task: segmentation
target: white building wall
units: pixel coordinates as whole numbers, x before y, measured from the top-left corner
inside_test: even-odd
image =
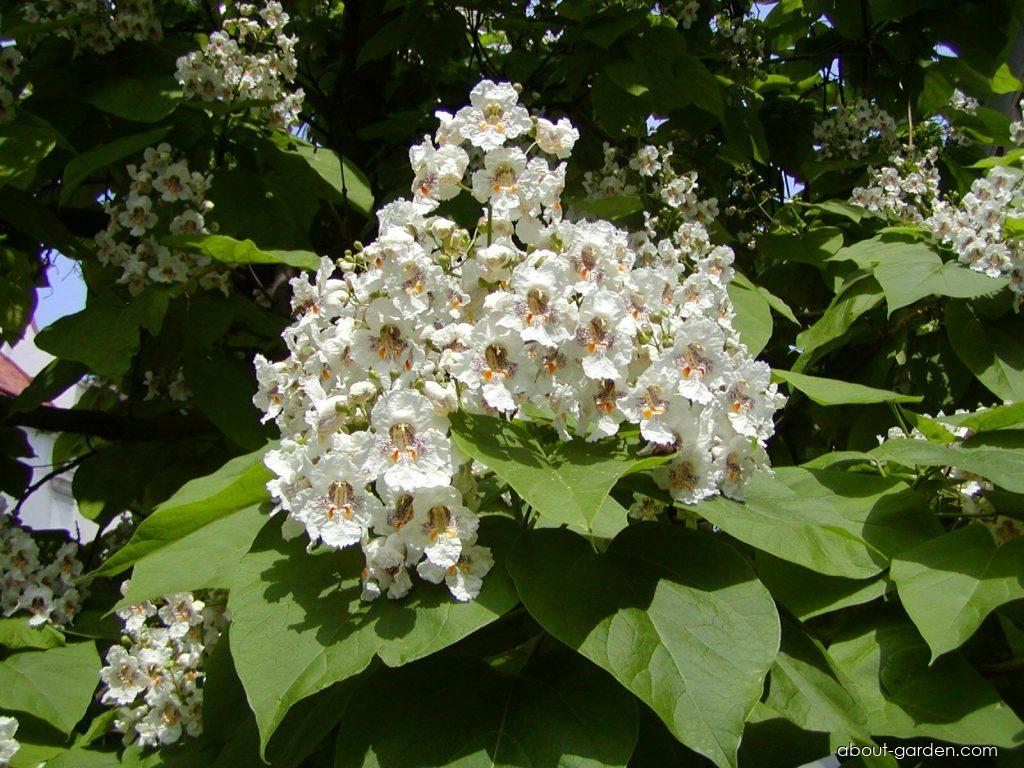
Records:
[[[92,540],[97,532],[97,526],[77,513],[77,505],[71,494],[72,471],[51,480],[34,492],[21,508],[20,515],[23,522],[34,529],[64,529],[79,537],[84,542]],[[34,345],[35,328],[31,325],[26,331],[24,338],[13,347],[4,344],[0,352],[19,366],[24,372],[33,377],[55,358]],[[35,457],[24,461],[34,468],[31,483],[39,481],[53,470],[51,456],[57,433],[45,433],[26,429],[28,440],[35,453]],[[52,403],[57,406],[67,408],[72,407],[81,395],[82,388],[77,385],[70,388]]]

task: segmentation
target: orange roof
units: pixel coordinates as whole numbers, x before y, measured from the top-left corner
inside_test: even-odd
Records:
[[[22,392],[31,382],[32,378],[27,374],[13,361],[5,355],[0,354],[0,393],[6,394],[12,396],[16,396]]]

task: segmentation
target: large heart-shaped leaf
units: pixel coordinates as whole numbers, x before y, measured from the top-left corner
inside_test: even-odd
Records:
[[[958,298],[972,298],[996,292],[1008,284],[1007,278],[991,278],[982,273],[964,267],[954,262],[943,262],[933,250],[923,243],[884,242],[875,255],[874,275],[884,290],[890,316],[897,310],[928,296],[944,296]]]
[[[887,610],[846,625],[828,651],[843,682],[858,698],[865,711],[872,735],[900,738],[932,738],[962,744],[985,744],[1008,748],[1019,745],[1024,724],[1000,698],[991,685],[975,671],[959,653],[948,653],[929,666],[929,649],[911,623],[895,611]]]
[[[230,642],[235,665],[259,725],[262,749],[286,713],[299,700],[362,671],[378,655],[388,666],[398,666],[444,648],[500,617],[517,603],[515,591],[505,571],[496,566],[485,578],[479,598],[463,604],[454,600],[443,586],[419,582],[408,597],[400,601],[382,599],[372,603],[362,602],[360,573],[365,561],[359,548],[306,553],[304,538],[284,541],[277,526],[268,526],[237,567],[229,601],[232,622]],[[501,562],[518,529],[509,519],[487,516],[481,523],[480,543],[491,548],[497,562]]]
[[[0,709],[27,713],[46,721],[65,733],[69,733],[84,715],[99,682],[100,659],[93,642],[71,644],[42,651],[27,651],[15,654],[0,663]]]
[[[612,541],[605,555],[595,553],[586,539],[563,529],[534,530],[520,540],[508,564],[523,604],[547,631],[613,674],[624,685],[658,714],[677,738],[718,765],[735,767],[743,722],[761,695],[763,681],[778,649],[780,632],[778,614],[768,592],[756,579],[749,565],[732,547],[714,536],[652,522],[629,526]]]
[[[230,588],[238,562],[249,550],[255,538],[268,519],[266,505],[249,505],[214,520],[207,525],[143,556],[134,565],[128,590],[117,607],[139,604],[156,596],[178,592],[215,588]]]
[[[111,576],[121,572],[140,559],[195,533],[238,510],[268,500],[265,484],[272,476],[262,463],[267,447],[231,460],[213,474],[190,481],[180,488],[173,496],[158,507],[154,513],[143,521],[125,546],[112,555],[93,575]]]
[[[766,704],[795,724],[807,730],[820,731],[863,743],[870,740],[867,718],[856,697],[844,688],[837,678],[827,654],[820,644],[797,625],[787,621],[783,623],[783,638],[782,645],[771,670],[769,693]]]
[[[906,610],[932,651],[932,659],[963,644],[978,628],[986,616],[1001,605],[1024,597],[1024,539],[1015,539],[999,547],[989,530],[980,524],[974,524],[951,532],[906,551],[892,562],[891,575]]]
[[[602,510],[615,483],[623,476],[659,465],[669,460],[669,456],[641,457],[621,438],[611,438],[589,443],[581,439],[560,442],[553,431],[541,424],[518,421],[509,422],[496,418],[459,412],[450,416],[454,441],[462,451],[494,472],[506,482],[549,523],[567,525],[581,532],[606,537],[613,536],[626,525],[625,515],[615,516]]]
[[[823,574],[858,579],[868,578],[882,571],[895,553],[941,533],[941,528],[927,509],[924,497],[897,479],[849,472],[786,467],[776,469],[774,476],[765,474],[754,476],[746,487],[744,505],[718,497],[701,503],[695,508],[699,514],[740,540],[780,558]]]
[[[847,607],[869,602],[884,595],[889,581],[882,576],[866,579],[854,579],[826,575],[776,557],[763,551],[758,551],[755,558],[757,575],[768,588],[776,600],[802,621]]]
[[[338,735],[335,768],[427,768],[434,765],[452,768],[625,768],[637,738],[637,709],[635,700],[606,673],[564,649],[531,662],[519,674],[507,675],[474,658],[434,658],[398,670],[380,669],[367,680],[345,715]],[[363,718],[361,712],[388,712],[388,718]],[[434,706],[439,689],[443,687],[443,706]]]

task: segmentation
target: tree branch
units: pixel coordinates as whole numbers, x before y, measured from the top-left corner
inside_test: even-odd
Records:
[[[12,413],[2,420],[3,425],[32,428],[41,431],[74,433],[112,440],[129,441],[145,441],[180,438],[216,434],[216,431],[206,419],[196,416],[184,416],[176,415],[134,418],[104,411],[83,409],[68,409],[44,405],[25,412]],[[7,412],[12,398],[3,395],[0,399],[0,413]]]

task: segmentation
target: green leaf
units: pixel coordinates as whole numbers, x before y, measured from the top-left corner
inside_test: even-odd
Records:
[[[866,386],[856,383],[818,377],[792,371],[773,369],[772,373],[773,379],[788,383],[792,389],[801,391],[813,401],[824,406],[859,404],[919,402],[924,398],[919,396],[905,395],[890,391]]]
[[[893,560],[891,573],[906,611],[931,649],[932,660],[964,643],[972,635],[991,612],[1005,603],[1024,597],[1024,539],[1014,539],[999,547],[989,530],[981,524],[972,524],[939,537],[903,552]]]
[[[974,168],[987,168],[1016,165],[1024,156],[1024,148],[1018,148],[1010,150],[1003,155],[986,157],[967,167]]]
[[[756,554],[756,570],[760,579],[770,591],[775,599],[801,621],[844,608],[869,602],[886,594],[887,582],[884,578],[854,579],[825,575],[759,550]]]
[[[132,121],[147,123],[157,122],[168,116],[180,102],[182,91],[167,74],[156,74],[151,76],[141,77],[109,76],[95,85],[86,96],[86,100],[101,111]]]
[[[46,649],[58,647],[65,644],[64,635],[56,628],[50,624],[35,627],[29,626],[29,617],[16,617],[12,618],[0,618],[0,645],[14,650],[29,649]]]
[[[579,531],[609,538],[626,525],[626,520],[599,513],[615,483],[623,476],[665,463],[671,456],[641,458],[619,437],[592,442],[576,439],[567,442],[559,440],[551,429],[540,424],[518,421],[508,422],[497,418],[459,412],[451,415],[452,437],[459,449],[494,472],[550,523],[568,525]]]
[[[937,254],[925,245],[918,243],[910,244],[892,243],[889,250],[899,250],[896,254],[890,256],[888,250],[882,252],[873,273],[885,292],[889,315],[901,308],[910,305],[922,298],[933,295],[960,298],[973,298],[990,294],[1002,289],[1008,285],[1008,278],[992,278],[979,272],[961,266],[954,262],[943,263]]]
[[[897,479],[833,470],[811,470],[795,467],[778,467],[773,475],[755,474],[745,488],[746,502],[741,504],[721,498],[701,502],[695,508],[699,514],[734,537],[754,547],[822,574],[857,579],[870,578],[885,568],[896,553],[941,533],[941,529],[928,510],[923,496]]]
[[[769,693],[765,703],[798,726],[807,730],[827,732],[836,737],[862,743],[870,741],[867,718],[859,702],[839,681],[824,648],[798,625],[784,620],[781,648],[771,669]]]
[[[740,272],[736,272],[730,286],[736,285],[740,287],[755,291],[761,295],[771,308],[783,317],[795,324],[799,326],[799,322],[789,305],[780,298],[763,287],[756,285],[748,278]]]
[[[304,537],[283,541],[278,526],[268,526],[236,569],[228,604],[232,619],[230,642],[235,665],[258,723],[262,750],[290,708],[297,702],[337,682],[359,674],[377,655],[389,666],[398,666],[425,656],[454,643],[504,614],[516,604],[515,592],[506,573],[498,565],[486,576],[478,599],[465,603],[455,601],[444,586],[418,582],[408,597],[400,601],[383,599],[368,604],[361,600],[361,572],[365,559],[358,547],[307,553]],[[481,521],[480,543],[491,548],[499,564],[517,531],[510,520],[489,516]]]
[[[93,576],[112,576],[132,566],[136,561],[203,529],[223,518],[246,507],[264,502],[269,499],[265,486],[272,475],[262,463],[268,447],[231,460],[215,473],[188,482],[141,523],[128,543],[109,558],[94,572]]]
[[[938,421],[967,428],[975,432],[998,430],[1024,425],[1024,402],[1007,405],[997,406],[969,413],[939,417]]]
[[[124,305],[114,294],[106,294],[93,298],[82,311],[58,319],[35,337],[35,345],[59,359],[82,362],[99,375],[118,381],[129,369],[133,358],[139,347],[141,330],[145,329],[154,334],[158,332],[169,301],[169,293],[157,287],[151,287]]]
[[[70,733],[84,715],[99,681],[100,659],[93,642],[71,644],[46,650],[20,652],[0,662],[0,709],[24,712],[46,721],[65,733]]]
[[[247,554],[258,533],[268,520],[266,505],[254,504],[240,509],[215,520],[207,525],[139,558],[134,564],[128,591],[115,608],[135,605],[164,594],[217,588],[226,589],[231,586],[235,570],[242,557]]]
[[[857,320],[881,304],[885,294],[872,273],[859,269],[837,285],[836,294],[818,320],[797,336],[795,345],[800,354],[792,369],[802,372],[821,356],[831,349],[841,345],[847,333]]]
[[[998,324],[981,322],[965,302],[951,302],[946,305],[945,325],[950,344],[957,355],[984,386],[1001,399],[1016,401],[1024,399],[1024,345],[1021,341],[1024,336],[1024,321],[1017,317],[1004,317]]]
[[[596,45],[606,49],[628,32],[637,27],[644,18],[644,13],[631,13],[624,15],[607,17],[603,14],[598,14],[589,18],[587,23],[581,28],[580,33],[583,37]]]
[[[586,215],[595,219],[612,220],[621,219],[643,210],[643,203],[637,195],[620,195],[591,199],[573,200],[572,207]]]
[[[252,240],[240,241],[224,235],[181,234],[164,237],[161,243],[173,248],[205,255],[226,264],[282,264],[315,271],[320,265],[320,258],[314,253],[307,251],[260,250]]]
[[[45,121],[19,109],[13,121],[0,125],[0,187],[9,185],[22,189],[27,188],[35,178],[37,166],[52,152],[56,145],[58,136],[55,130]]]
[[[844,238],[841,230],[836,227],[819,227],[805,231],[799,235],[780,232],[774,232],[757,238],[757,248],[771,260],[779,263],[792,262],[805,263],[820,267],[823,262],[833,255],[843,246]]]
[[[564,649],[530,662],[519,675],[503,675],[481,660],[457,657],[429,659],[398,670],[380,669],[367,680],[343,718],[337,741],[334,768],[411,768],[442,765],[452,768],[599,768],[626,767],[637,737],[637,702],[606,673]],[[389,712],[388,718],[363,719],[361,712]],[[445,706],[430,705],[443,685]]]
[[[408,42],[411,26],[406,16],[401,15],[382,26],[362,44],[357,57],[355,69],[359,69],[366,63],[378,60],[392,54]]]
[[[170,127],[163,127],[153,130],[120,138],[114,141],[83,153],[68,162],[64,170],[61,186],[60,203],[64,206],[70,199],[72,194],[88,176],[100,169],[131,156],[151,146],[159,143],[170,131]]]
[[[952,467],[981,476],[1013,493],[1024,493],[1024,452],[1019,447],[1005,448],[976,443],[959,445],[955,444],[945,445],[917,439],[898,439],[886,441],[870,452],[871,457],[899,463],[907,466],[928,467]]]
[[[37,303],[37,283],[41,266],[35,259],[15,249],[3,247],[0,250],[0,343],[17,344],[33,317]]]
[[[253,397],[258,389],[252,373],[251,363],[241,363],[225,356],[220,352],[196,352],[185,355],[183,370],[186,384],[193,394],[193,404],[235,444],[245,450],[253,450],[267,441],[267,433],[260,420],[261,412],[253,405]]]
[[[93,453],[85,457],[75,470],[72,480],[72,494],[78,504],[78,512],[89,520],[100,520],[105,511],[108,520],[128,508],[146,508],[147,492],[152,487],[155,468],[172,456],[172,444],[166,441],[153,440],[144,442],[133,441],[113,442],[102,445]]]
[[[773,602],[743,558],[726,543],[710,535],[654,522],[629,526],[612,541],[605,555],[595,553],[586,539],[564,529],[533,530],[519,541],[508,564],[519,595],[530,614],[550,633],[606,670],[655,711],[679,740],[723,768],[737,765],[737,752],[745,718],[761,695],[764,678],[779,646],[779,621]]]
[[[956,652],[947,654],[929,666],[930,651],[910,622],[894,611],[885,611],[869,619],[847,624],[828,650],[841,679],[849,690],[857,696],[867,715],[872,735],[899,738],[933,738],[957,744],[986,744],[1009,749],[1018,745],[1024,724],[1000,698],[994,689]]]
[[[122,764],[116,752],[101,752],[78,747],[73,747],[67,751],[60,753],[52,759],[46,762],[46,768],[119,768]]]
[[[728,286],[727,291],[736,312],[734,326],[739,333],[741,341],[745,344],[750,354],[755,356],[762,351],[771,337],[773,325],[769,303],[761,293],[754,289],[750,289],[733,280]]]
[[[373,210],[374,198],[367,176],[346,157],[342,156],[325,147],[316,146],[293,137],[277,133],[272,138],[285,156],[302,161],[306,167],[314,172],[332,198],[345,205],[349,205],[362,215],[369,216]]]
[[[905,259],[912,261],[923,245],[917,242],[908,242],[903,239],[892,239],[893,236],[880,235],[866,240],[862,240],[840,249],[827,259],[828,262],[852,261],[858,267],[864,269],[872,269],[877,265],[884,262],[898,262]]]
[[[84,364],[73,361],[57,359],[52,361],[31,380],[30,384],[11,402],[10,413],[19,413],[29,411],[58,397],[88,374],[88,369]]]

